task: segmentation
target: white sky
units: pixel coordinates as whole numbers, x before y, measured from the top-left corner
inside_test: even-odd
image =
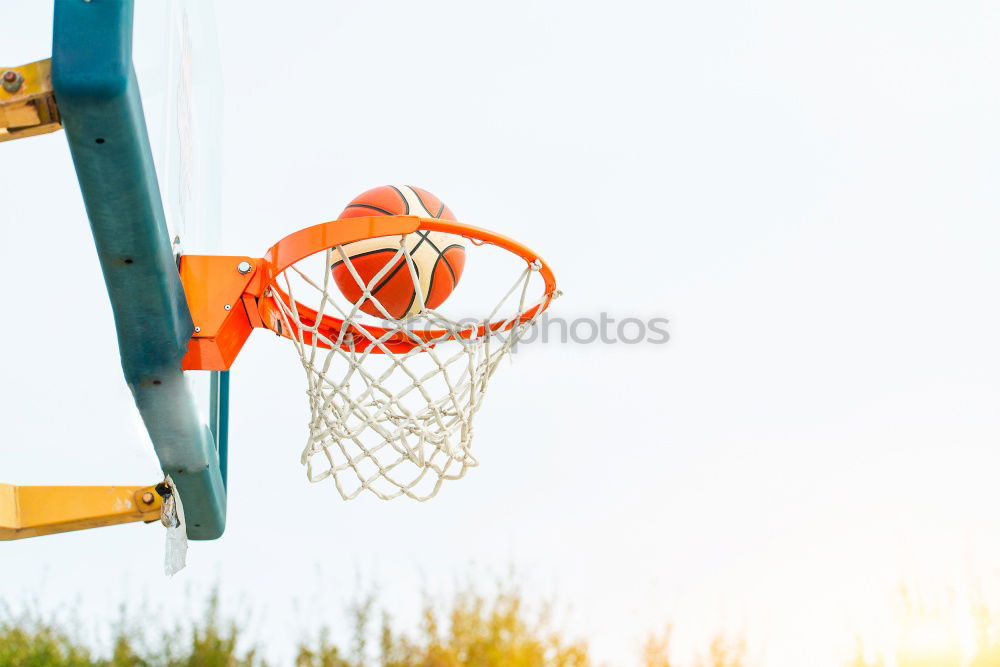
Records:
[[[856,630],[880,637],[892,588],[903,578],[937,590],[996,575],[1000,399],[999,229],[999,5],[982,2],[567,2],[285,2],[280,10],[228,0],[217,5],[225,85],[223,244],[226,254],[261,254],[277,237],[336,216],[352,196],[374,185],[406,181],[435,191],[465,221],[519,238],[547,257],[566,292],[554,316],[670,318],[668,345],[532,345],[498,375],[477,424],[479,468],[428,503],[340,500],[332,484],[309,485],[298,462],[307,416],[301,369],[291,347],[264,333],[252,338],[233,371],[229,525],[221,541],[191,544],[188,569],[170,581],[162,577],[162,531],[136,525],[8,543],[0,547],[0,598],[99,619],[114,617],[121,601],[149,600],[179,614],[218,580],[229,610],[251,609],[259,638],[277,651],[322,622],[340,625],[358,575],[381,582],[382,598],[404,622],[413,619],[422,589],[445,590],[469,571],[484,576],[516,564],[532,592],[559,596],[570,631],[587,637],[598,659],[630,665],[646,633],[674,620],[682,655],[719,628],[745,632],[765,665],[838,665]],[[2,482],[28,484],[143,484],[159,472],[121,376],[110,311],[65,140],[57,133],[0,148],[0,220],[6,233],[8,274]],[[0,62],[18,64],[50,56],[51,6],[22,0],[5,6]]]

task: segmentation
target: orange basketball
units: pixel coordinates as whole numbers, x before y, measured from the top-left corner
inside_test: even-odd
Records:
[[[387,264],[393,265],[370,290],[393,319],[400,319],[415,314],[419,309],[417,294],[409,268],[404,258],[399,254],[399,237],[383,237],[345,244],[344,249],[360,278],[368,286]],[[465,261],[465,250],[462,237],[446,233],[420,230],[406,236],[403,242],[413,261],[421,293],[427,308],[434,309],[441,305],[453,291],[461,277]],[[402,185],[387,185],[364,192],[349,203],[338,219],[378,215],[413,215],[421,217],[455,220],[454,215],[436,196],[420,188]],[[353,303],[358,303],[364,291],[341,259],[330,265],[334,280],[344,296]],[[366,300],[358,306],[363,312],[378,317],[385,316],[371,300]]]

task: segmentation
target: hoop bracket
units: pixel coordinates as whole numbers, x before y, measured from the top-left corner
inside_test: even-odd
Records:
[[[260,292],[260,259],[236,256],[218,256],[186,255],[181,257],[179,270],[195,328],[182,364],[182,370],[200,370],[225,371],[229,369],[255,326],[261,326],[255,297]]]

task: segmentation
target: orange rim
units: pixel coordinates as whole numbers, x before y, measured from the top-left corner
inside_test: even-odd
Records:
[[[384,348],[393,353],[407,352],[422,345],[411,337],[425,342],[439,341],[450,333],[468,339],[481,337],[488,331],[495,332],[506,331],[535,317],[546,309],[556,293],[556,281],[551,268],[538,254],[518,242],[491,231],[453,221],[411,216],[369,216],[326,222],[295,232],[274,244],[264,257],[264,298],[260,300],[259,309],[264,326],[285,338],[296,339],[281,323],[284,319],[283,310],[272,301],[279,298],[287,308],[291,308],[292,298],[276,284],[278,277],[300,260],[333,247],[371,238],[405,235],[419,230],[443,232],[462,236],[476,245],[493,245],[521,257],[528,265],[538,263],[538,271],[544,282],[544,292],[542,301],[516,317],[496,321],[456,333],[443,329],[409,330],[407,336],[390,337],[383,341]],[[328,340],[338,340],[344,328],[344,320],[324,314],[318,324],[318,332]],[[296,302],[296,313],[303,324],[313,328],[317,323],[318,311]],[[353,351],[363,351],[370,347],[372,352],[383,352],[381,346],[372,344],[368,337],[360,334],[354,340]],[[353,323],[349,327],[364,329],[372,338],[381,339],[392,330],[376,326]],[[312,345],[314,334],[303,330],[303,344]],[[330,348],[328,344],[318,341],[317,347]]]

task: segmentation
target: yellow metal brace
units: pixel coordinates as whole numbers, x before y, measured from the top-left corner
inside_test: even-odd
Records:
[[[135,487],[91,487],[17,486],[0,483],[0,541],[25,538],[140,521],[151,522],[159,519],[164,498],[157,486]],[[0,142],[43,134],[62,129],[51,81],[51,60],[47,59],[18,67],[0,68]]]
[[[0,142],[48,133],[61,129],[61,123],[53,92],[51,77],[51,60],[47,59],[19,67],[0,68]]]
[[[0,540],[12,540],[139,521],[149,522],[158,520],[164,498],[155,486],[139,487],[103,487],[17,486],[0,484]]]

